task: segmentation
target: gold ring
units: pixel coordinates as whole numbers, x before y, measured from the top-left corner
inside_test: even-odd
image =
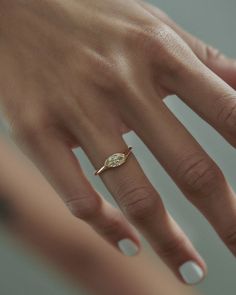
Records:
[[[132,147],[129,147],[127,151],[123,153],[117,153],[113,154],[106,159],[103,166],[101,168],[94,172],[95,175],[99,175],[100,174],[106,170],[111,168],[115,168],[120,166],[124,164],[125,163],[132,152]]]

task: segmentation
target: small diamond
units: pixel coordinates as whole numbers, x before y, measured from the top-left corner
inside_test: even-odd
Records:
[[[108,167],[117,167],[121,165],[125,162],[126,156],[123,154],[121,153],[117,153],[112,155],[105,161],[105,166]]]

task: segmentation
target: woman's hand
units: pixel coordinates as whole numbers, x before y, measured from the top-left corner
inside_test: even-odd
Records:
[[[207,218],[232,252],[236,254],[236,203],[234,194],[219,168],[165,105],[162,100],[169,94],[176,94],[204,119],[223,135],[232,145],[236,146],[236,92],[221,79],[213,71],[233,86],[236,85],[236,63],[226,58],[182,30],[159,10],[143,2],[131,0],[110,1],[86,0],[44,0],[38,1],[0,0],[1,9],[0,28],[0,86],[1,106],[8,120],[13,137],[34,160],[62,197],[74,215],[86,221],[116,246],[124,239],[132,240],[139,248],[139,239],[123,215],[100,198],[84,175],[71,148],[81,147],[97,169],[110,154],[128,149],[121,135],[129,130],[134,130],[149,148],[186,196]],[[158,193],[144,174],[135,157],[131,156],[125,165],[105,172],[101,177],[130,222],[142,232],[156,251],[177,275],[187,283],[197,283],[206,273],[206,266],[189,241],[167,212]]]

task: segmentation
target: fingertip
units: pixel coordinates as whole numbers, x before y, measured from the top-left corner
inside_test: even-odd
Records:
[[[179,272],[183,282],[188,285],[194,285],[198,284],[202,281],[203,281],[207,274],[205,269],[195,261],[191,260],[189,260],[180,265],[179,270]]]

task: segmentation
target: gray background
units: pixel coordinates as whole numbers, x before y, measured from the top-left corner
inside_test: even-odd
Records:
[[[129,134],[126,138],[127,142],[135,146],[135,152],[146,172],[163,197],[167,207],[191,239],[205,259],[209,268],[209,276],[198,288],[208,295],[231,295],[236,293],[236,266],[235,259],[226,249],[205,220],[194,208],[185,201],[182,195],[163,170],[144,146],[134,134]],[[235,30],[236,22],[235,18],[236,4],[235,0],[181,0],[175,1],[161,0],[151,1],[164,10],[186,29],[231,56],[236,56],[236,34]],[[35,258],[18,249],[5,232],[1,229],[0,250],[0,295],[26,295],[30,294],[39,295],[66,295],[79,294],[75,290],[56,275],[51,273]],[[176,98],[171,97],[167,101],[168,105],[222,168],[235,190],[236,188],[235,168],[236,164],[236,152],[218,134],[185,106]],[[83,154],[78,152],[86,171],[90,174],[91,168]],[[99,181],[91,180],[97,185],[98,189],[109,197]]]

